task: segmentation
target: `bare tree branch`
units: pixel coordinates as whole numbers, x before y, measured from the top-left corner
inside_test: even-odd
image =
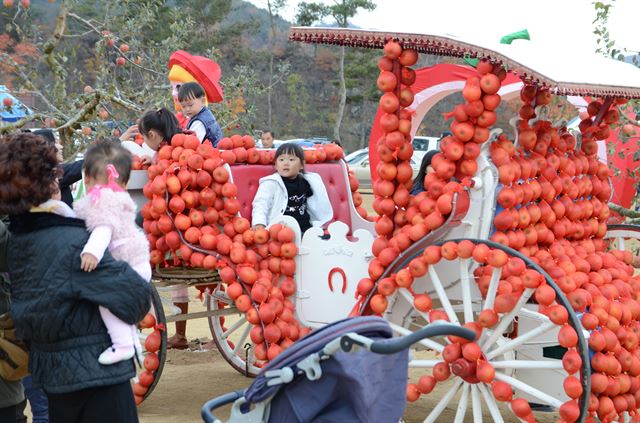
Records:
[[[82,33],[76,34],[64,34],[63,37],[66,38],[82,38],[94,32],[95,31],[91,29]]]
[[[69,119],[69,117],[50,102],[49,100],[41,91],[37,90],[21,90],[26,93],[36,95],[52,110],[65,120]]]
[[[86,120],[87,116],[93,113],[99,104],[101,96],[98,91],[93,91],[93,98],[86,103],[74,116],[61,126],[56,128],[57,131],[68,128],[80,121]]]
[[[138,112],[144,111],[144,108],[138,105],[120,97],[116,96],[105,96],[114,103],[118,104],[130,110]]]
[[[639,122],[630,118],[627,116],[625,111],[621,109],[621,107],[620,106],[616,106],[616,108],[619,113],[620,118],[625,121],[634,125],[637,126],[639,125]]]
[[[51,69],[55,77],[54,89],[60,99],[66,97],[66,92],[65,81],[66,71],[56,58],[54,53],[55,49],[59,44],[66,28],[66,18],[69,12],[69,5],[67,0],[62,0],[56,21],[56,25],[51,37],[46,41],[43,47],[43,51],[45,56],[45,60]]]
[[[614,211],[623,216],[630,218],[640,218],[640,212],[628,209],[616,204],[610,202],[608,203],[610,210]]]
[[[25,126],[27,124],[34,121],[39,120],[44,120],[48,115],[40,113],[28,115],[23,118],[13,123],[0,126],[0,134],[5,134],[10,133]]]
[[[121,55],[125,60],[134,66],[141,69],[154,74],[159,75],[164,75],[164,72],[159,72],[153,69],[145,67],[136,63],[127,57],[125,53],[121,51],[120,47],[114,45],[114,47]],[[83,23],[91,28],[95,33],[102,35],[101,31],[89,21],[79,16],[74,13],[69,13],[68,16],[73,18]]]

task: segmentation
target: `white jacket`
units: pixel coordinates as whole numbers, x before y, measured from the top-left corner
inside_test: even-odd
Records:
[[[259,186],[252,204],[252,226],[260,224],[268,226],[285,213],[288,200],[288,196],[286,188],[279,173],[275,173],[259,179]],[[333,212],[324,183],[320,175],[309,172],[299,174],[309,182],[313,195],[307,199],[307,209],[309,213],[312,226],[321,226],[333,218]]]

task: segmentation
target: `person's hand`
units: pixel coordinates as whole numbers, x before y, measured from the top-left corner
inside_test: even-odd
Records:
[[[265,225],[259,224],[255,225],[254,225],[252,229],[255,230],[261,229],[265,229]]]
[[[141,164],[144,166],[151,165],[152,163],[152,158],[149,156],[141,156],[140,159]]]
[[[139,129],[137,124],[134,124],[126,129],[124,133],[118,138],[122,141],[128,141],[134,139],[137,134],[139,133]]]
[[[91,272],[92,271],[97,267],[98,261],[96,257],[89,253],[83,253],[81,256],[81,269],[87,272]]]

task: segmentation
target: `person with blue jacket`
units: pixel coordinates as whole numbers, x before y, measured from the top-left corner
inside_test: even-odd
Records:
[[[55,147],[34,134],[18,134],[0,137],[0,169],[7,170],[0,173],[0,214],[10,214],[10,236],[5,259],[11,276],[11,311],[18,336],[29,346],[29,367],[34,387],[43,389],[48,398],[50,423],[103,422],[137,423],[138,418],[130,380],[136,375],[133,360],[123,361],[107,366],[101,365],[96,359],[111,343],[97,307],[104,306],[124,322],[135,324],[143,318],[150,308],[150,286],[126,262],[114,260],[108,251],[94,271],[85,273],[80,266],[82,250],[89,237],[84,221],[69,216],[59,198],[58,180],[60,169]]]
[[[180,86],[178,93],[178,99],[183,112],[189,119],[186,129],[194,132],[201,142],[208,141],[215,147],[223,136],[222,131],[213,114],[207,107],[207,101],[205,92],[202,86],[196,82],[189,82]]]

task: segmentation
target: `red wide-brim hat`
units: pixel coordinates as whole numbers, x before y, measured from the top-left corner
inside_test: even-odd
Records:
[[[202,56],[194,56],[182,50],[178,50],[171,54],[169,62],[169,70],[174,65],[179,65],[191,74],[202,86],[206,94],[208,102],[216,103],[223,101],[223,91],[219,83],[221,72],[220,66],[212,60]]]

